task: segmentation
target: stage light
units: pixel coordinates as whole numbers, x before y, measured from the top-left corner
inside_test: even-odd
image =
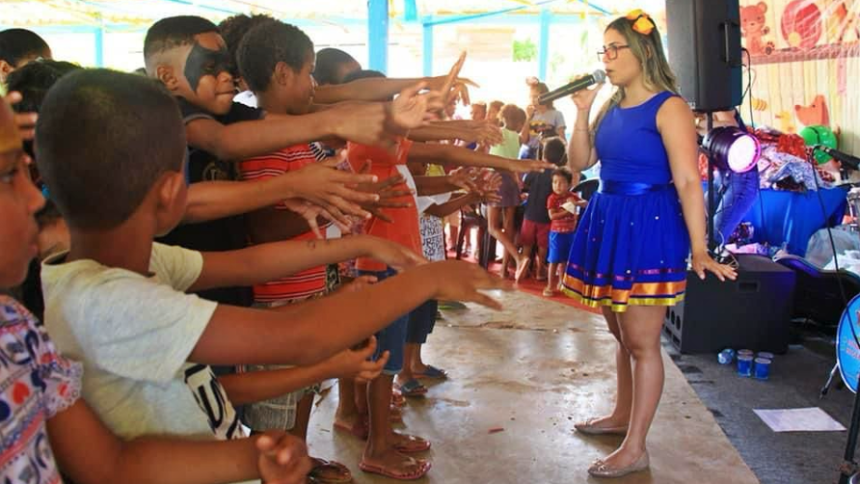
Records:
[[[726,127],[713,128],[704,138],[702,146],[712,157],[717,167],[723,171],[730,170],[737,173],[743,173],[756,168],[761,152],[760,143],[756,137],[736,127]]]

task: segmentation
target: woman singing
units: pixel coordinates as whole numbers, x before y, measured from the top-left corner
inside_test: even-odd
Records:
[[[608,78],[616,90],[599,112],[590,129],[588,120],[598,89],[582,90],[572,96],[578,113],[569,147],[569,167],[581,172],[601,160],[600,189],[591,199],[575,235],[563,286],[566,294],[591,307],[600,307],[617,342],[617,394],[615,408],[609,416],[591,418],[575,426],[584,434],[618,434],[627,436],[617,451],[595,462],[588,471],[594,476],[618,477],[649,467],[646,437],[660,399],[664,380],[660,335],[667,307],[682,300],[686,283],[687,258],[692,251],[692,268],[702,279],[709,270],[721,280],[736,278],[735,270],[714,261],[707,252],[703,194],[697,169],[697,139],[691,109],[677,93],[675,78],[665,57],[659,34],[649,15],[637,10],[612,22],[605,31],[602,58]]]

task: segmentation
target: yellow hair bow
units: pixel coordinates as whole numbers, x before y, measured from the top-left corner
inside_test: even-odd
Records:
[[[639,8],[627,13],[626,18],[632,22],[632,29],[637,32],[643,35],[650,35],[655,26],[649,15]]]

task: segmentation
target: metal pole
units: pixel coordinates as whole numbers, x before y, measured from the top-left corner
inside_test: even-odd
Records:
[[[368,30],[369,68],[387,74],[388,62],[389,15],[388,6],[388,0],[368,0]]]
[[[714,185],[714,175],[715,165],[713,155],[709,151],[708,156],[708,249],[714,253],[717,247],[715,229],[716,199]],[[713,113],[707,112],[707,130],[709,134],[713,129]]]

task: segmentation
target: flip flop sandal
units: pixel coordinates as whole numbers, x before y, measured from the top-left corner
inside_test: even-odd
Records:
[[[311,457],[312,464],[313,466],[308,476],[315,482],[321,484],[345,484],[353,481],[351,473],[347,467],[339,462],[331,461],[315,457]],[[340,476],[331,476],[336,473]]]
[[[390,423],[403,423],[403,413],[402,408],[392,405],[390,407]]]
[[[412,472],[401,472],[393,471],[384,467],[365,463],[363,462],[359,463],[359,468],[364,472],[382,475],[383,476],[398,480],[416,480],[425,476],[432,466],[431,462],[424,460],[415,460],[417,465]]]
[[[428,391],[426,387],[417,380],[413,378],[409,380],[405,383],[398,386],[401,393],[404,397],[411,397],[424,396]]]
[[[392,391],[392,399],[391,404],[398,407],[403,407],[406,403],[406,399],[398,388],[394,387]]]
[[[447,379],[448,376],[446,371],[435,367],[431,365],[427,365],[426,370],[420,374],[418,373],[414,374],[415,378],[420,379],[424,378],[427,379]]]
[[[397,435],[400,437],[400,441],[392,447],[400,453],[407,454],[425,452],[431,448],[431,442],[420,437],[416,436],[398,433]]]

